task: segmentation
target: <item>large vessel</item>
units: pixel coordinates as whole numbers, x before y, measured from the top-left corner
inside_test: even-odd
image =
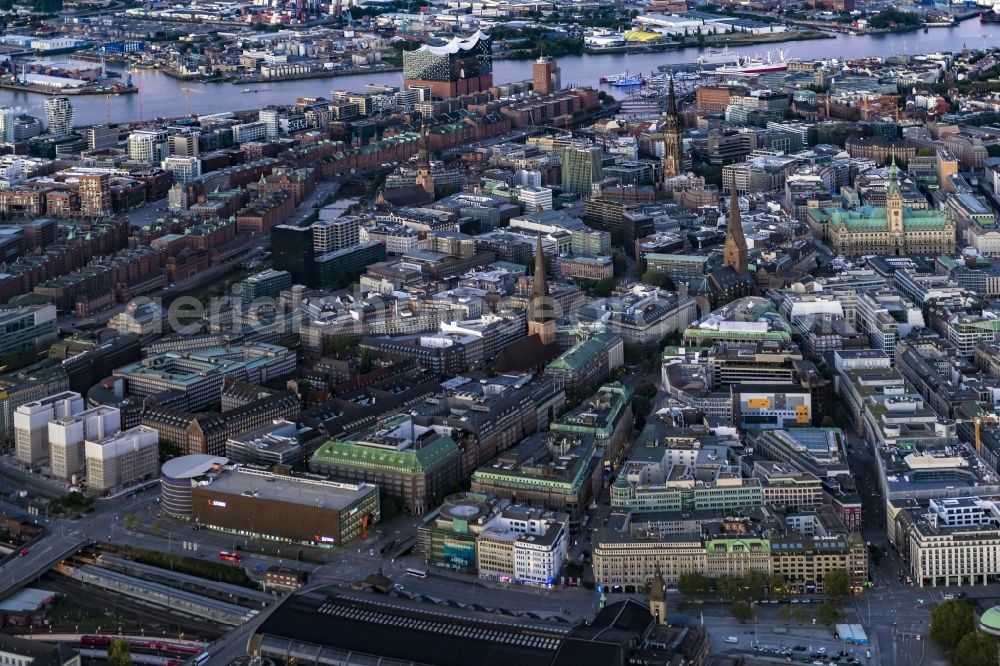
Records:
[[[740,61],[740,56],[735,52],[730,50],[728,46],[723,49],[710,49],[698,57],[697,63],[705,67],[715,67],[725,65],[736,66]]]
[[[1000,4],[994,5],[991,9],[985,10],[980,12],[980,20],[984,23],[1000,23]]]
[[[640,75],[630,75],[626,72],[617,76],[614,80],[611,81],[611,85],[618,87],[631,87],[644,85],[647,81]]]
[[[785,60],[784,53],[779,51],[779,56],[777,60],[773,59],[770,53],[765,56],[756,56],[748,58],[740,59],[738,63],[733,65],[726,65],[714,70],[720,74],[747,75],[760,74],[765,73],[783,71],[787,70],[788,64]]]

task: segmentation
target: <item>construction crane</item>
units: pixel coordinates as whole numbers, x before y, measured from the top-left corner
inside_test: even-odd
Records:
[[[984,414],[968,419],[956,419],[956,423],[970,423],[974,424],[974,441],[975,449],[978,455],[982,455],[981,430],[982,423],[987,423],[995,425],[1000,424],[1000,418],[995,414]]]
[[[190,93],[200,94],[201,91],[188,87],[181,87],[184,97],[184,106],[185,116],[190,116]]]

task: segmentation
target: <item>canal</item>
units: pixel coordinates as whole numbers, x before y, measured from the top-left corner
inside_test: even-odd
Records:
[[[255,93],[241,93],[245,85],[228,83],[191,84],[173,79],[155,70],[146,70],[133,76],[140,93],[110,97],[86,96],[73,98],[76,125],[100,124],[108,121],[121,122],[184,115],[186,106],[194,114],[207,114],[231,110],[260,108],[272,104],[288,104],[300,97],[329,96],[331,89],[361,90],[366,82],[401,86],[402,72],[396,72],[250,84]],[[1000,41],[1000,24],[982,24],[975,17],[950,28],[931,28],[926,34],[922,31],[897,34],[860,35],[838,35],[836,39],[799,41],[761,46],[745,46],[733,49],[747,55],[783,51],[788,59],[821,59],[839,57],[887,56],[904,52],[910,54],[997,46]],[[648,73],[663,64],[694,63],[700,52],[696,47],[662,53],[587,55],[559,58],[563,85],[573,84],[598,87],[599,76],[625,71]],[[497,83],[531,79],[531,61],[498,60],[494,64],[494,79]],[[0,90],[0,104],[16,107],[42,118],[42,95]],[[182,88],[188,88],[187,103]]]

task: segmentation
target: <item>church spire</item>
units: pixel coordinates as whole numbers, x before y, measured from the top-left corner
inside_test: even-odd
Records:
[[[726,238],[723,250],[724,266],[733,268],[737,273],[742,274],[748,271],[748,246],[742,229],[742,225],[738,194],[734,183],[728,215],[728,221]]]
[[[556,340],[555,327],[555,319],[547,285],[545,262],[540,231],[536,236],[535,267],[532,285],[532,294],[529,311],[528,335],[537,335],[543,344],[547,345],[552,343]]]
[[[663,129],[664,145],[663,170],[663,185],[665,190],[668,179],[681,175],[683,168],[683,140],[678,113],[673,77],[671,76],[669,84],[667,112],[665,116]]]
[[[545,267],[545,261],[542,246],[541,235],[539,230],[536,239],[535,264],[535,268],[532,291],[533,299],[544,299],[549,297]],[[540,313],[536,312],[536,318]]]

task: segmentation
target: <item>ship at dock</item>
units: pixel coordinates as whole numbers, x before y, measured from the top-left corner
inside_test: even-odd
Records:
[[[996,4],[992,8],[984,10],[980,12],[980,19],[981,23],[1000,23],[1000,4]]]
[[[785,58],[784,52],[780,52],[775,60],[769,51],[766,55],[741,58],[736,64],[721,66],[714,70],[717,74],[742,76],[762,74],[774,72],[787,71],[788,63]]]
[[[737,66],[740,62],[740,55],[726,47],[722,49],[710,49],[698,57],[696,62],[704,69],[711,69],[723,66]]]

